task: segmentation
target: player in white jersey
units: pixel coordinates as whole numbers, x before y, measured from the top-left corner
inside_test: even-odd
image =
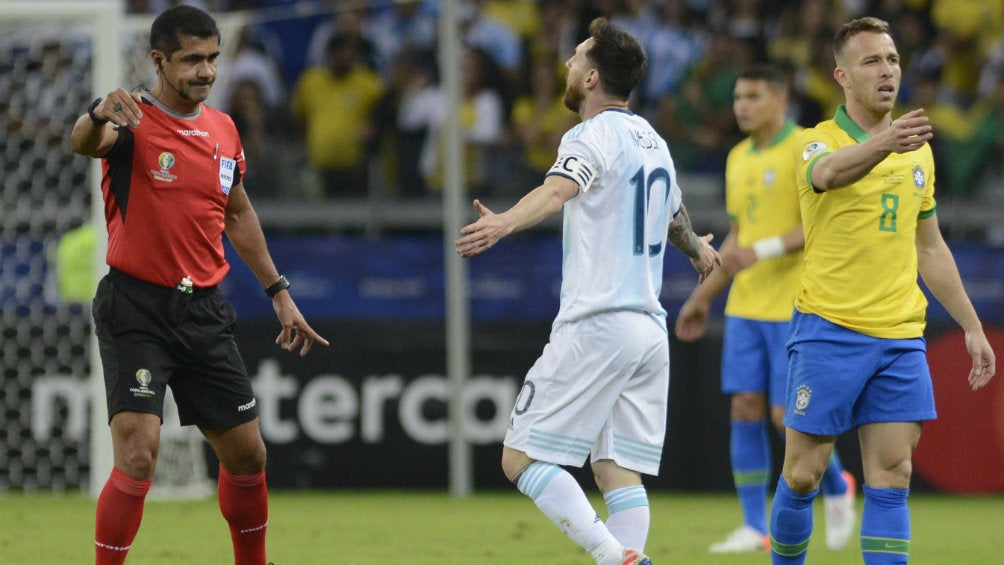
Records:
[[[575,321],[602,311],[627,310],[650,313],[659,324],[664,324],[666,313],[658,299],[662,278],[664,247],[670,222],[681,209],[681,192],[676,182],[674,165],[666,144],[645,119],[623,108],[612,107],[577,125],[565,134],[559,147],[559,158],[547,174],[570,180],[590,198],[571,198],[563,208],[563,221],[570,228],[563,231],[563,275],[558,323]]]
[[[649,506],[640,474],[657,474],[665,431],[669,381],[668,337],[664,310],[659,301],[666,241],[688,255],[703,281],[720,261],[708,235],[699,238],[693,231],[677,185],[675,169],[666,144],[644,119],[629,112],[627,100],[644,75],[646,61],[643,49],[635,38],[600,17],[589,26],[591,37],[580,43],[567,61],[565,104],[583,120],[562,138],[556,162],[540,185],[503,214],[495,214],[475,199],[474,205],[481,218],[462,229],[455,249],[465,258],[486,251],[504,236],[533,225],[563,208],[563,275],[559,312],[543,354],[529,371],[510,418],[502,454],[502,471],[550,520],[590,554],[599,565],[651,565],[643,550],[649,530]],[[600,520],[577,481],[561,465],[583,466],[587,457],[609,512],[606,522]]]

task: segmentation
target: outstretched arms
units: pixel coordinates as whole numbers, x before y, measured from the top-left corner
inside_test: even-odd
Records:
[[[547,217],[560,211],[565,202],[577,195],[579,186],[573,181],[560,175],[548,175],[540,186],[528,193],[506,212],[496,214],[482,204],[479,200],[475,200],[474,205],[480,216],[477,221],[461,229],[461,237],[455,241],[457,253],[466,259],[489,249],[502,238],[512,233],[535,225]]]

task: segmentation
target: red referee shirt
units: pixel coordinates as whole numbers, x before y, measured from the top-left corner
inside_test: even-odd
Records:
[[[140,124],[136,129],[118,128],[119,137],[112,149],[102,160],[103,175],[102,187],[109,240],[106,259],[108,265],[140,279],[172,288],[188,275],[197,287],[211,286],[220,282],[229,270],[223,248],[224,212],[230,189],[240,183],[245,171],[244,153],[235,125],[229,116],[203,104],[195,114],[184,115],[173,112],[145,94]]]

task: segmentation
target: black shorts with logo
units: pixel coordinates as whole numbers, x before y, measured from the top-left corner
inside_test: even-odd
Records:
[[[187,297],[180,291],[140,280],[113,268],[99,283],[93,303],[93,314],[104,373],[109,419],[119,411],[132,411],[156,414],[163,419],[164,393],[169,385],[177,404],[181,424],[210,429],[228,429],[257,418],[257,408],[249,376],[234,339],[235,310],[217,288],[196,289]]]

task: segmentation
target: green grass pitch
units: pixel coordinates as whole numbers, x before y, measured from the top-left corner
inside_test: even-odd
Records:
[[[355,563],[376,563],[394,565],[519,565],[523,564],[588,565],[592,560],[545,519],[529,500],[514,491],[480,493],[458,500],[441,492],[383,491],[273,491],[270,497],[269,558],[279,565],[325,565]],[[82,494],[0,494],[0,563],[18,565],[85,565],[93,563],[94,501]],[[1004,522],[1004,496],[963,497],[922,493],[911,496],[913,535],[911,565],[1004,565],[1001,527]],[[713,556],[705,550],[739,523],[739,509],[734,495],[661,492],[651,492],[652,525],[647,550],[655,565],[710,565],[769,564],[768,554]],[[226,565],[232,562],[228,531],[213,498],[196,501],[147,501],[142,527],[130,553],[128,565]],[[855,541],[839,553],[828,551],[823,544],[821,502],[816,501],[816,533],[811,545],[808,563],[818,565],[862,563]],[[594,496],[594,507],[602,509],[602,500]]]

